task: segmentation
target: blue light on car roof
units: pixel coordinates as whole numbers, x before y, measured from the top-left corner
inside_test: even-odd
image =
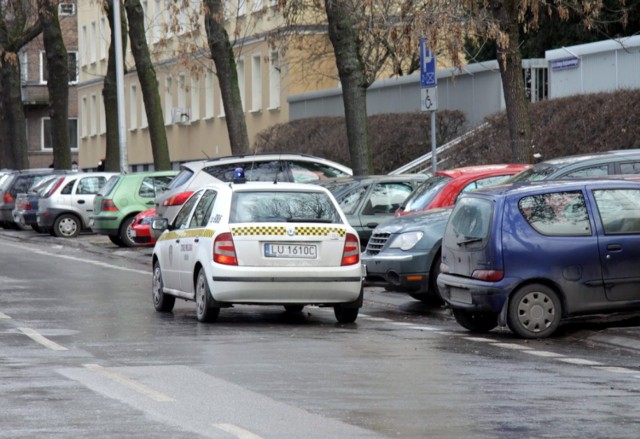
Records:
[[[240,167],[236,167],[234,171],[233,178],[233,182],[236,183],[242,183],[246,182],[245,173],[244,169]]]

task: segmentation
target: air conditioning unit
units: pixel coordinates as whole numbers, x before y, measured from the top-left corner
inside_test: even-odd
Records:
[[[174,107],[172,110],[172,123],[180,125],[190,125],[191,121],[191,118],[189,109],[178,107]]]
[[[75,15],[75,6],[77,6],[73,3],[60,3],[58,6],[59,10],[58,12],[60,16],[70,16]]]

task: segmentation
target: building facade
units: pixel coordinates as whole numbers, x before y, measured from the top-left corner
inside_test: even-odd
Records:
[[[174,167],[185,161],[228,155],[231,151],[218,81],[207,44],[201,1],[189,2],[189,8],[177,8],[171,0],[142,0],[149,47],[153,57],[162,105],[171,161]],[[267,34],[283,22],[276,9],[277,0],[225,1],[225,26],[234,46],[239,84],[250,142],[265,128],[288,121],[289,115],[286,96],[316,89],[337,87],[338,80],[325,75],[310,80],[308,69],[290,64],[267,40]],[[81,116],[79,131],[80,168],[95,168],[106,151],[104,107],[102,91],[107,65],[110,31],[107,18],[97,4],[86,0],[78,5],[79,61],[78,105]],[[129,49],[125,57],[124,102],[128,164],[131,171],[153,169],[153,158],[142,94],[131,53]],[[287,57],[296,57],[296,50],[290,50]]]
[[[53,147],[50,134],[50,121],[48,108],[49,100],[47,85],[48,77],[46,59],[42,34],[23,48],[19,53],[21,70],[22,96],[26,120],[29,164],[29,168],[41,168],[50,166],[53,162]],[[78,100],[76,86],[78,79],[78,69],[77,6],[75,0],[63,0],[58,7],[58,14],[64,42],[68,53],[69,65],[69,104],[68,108],[69,122],[69,137],[72,160],[78,162]]]

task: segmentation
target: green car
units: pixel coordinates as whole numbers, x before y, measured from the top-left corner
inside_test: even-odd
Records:
[[[154,198],[162,192],[179,171],[151,171],[117,175],[111,178],[94,199],[94,214],[92,218],[91,228],[95,233],[107,235],[113,243],[121,247],[132,247],[137,245],[131,235],[131,224],[137,214],[154,206]]]

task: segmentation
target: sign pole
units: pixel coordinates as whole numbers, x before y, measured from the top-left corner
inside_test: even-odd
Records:
[[[429,111],[431,114],[431,150],[432,172],[434,175],[437,169],[436,144],[436,122],[437,100],[437,90],[436,61],[435,56],[428,47],[426,38],[421,38],[419,50],[420,58],[421,103],[421,111]]]

